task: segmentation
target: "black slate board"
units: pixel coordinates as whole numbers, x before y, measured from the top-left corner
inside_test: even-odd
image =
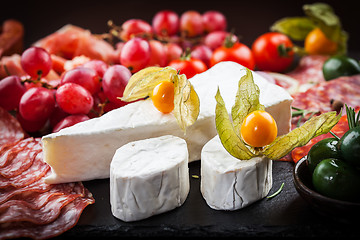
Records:
[[[96,203],[87,207],[84,211],[77,225],[73,228],[57,238],[72,237],[76,238],[103,237],[109,238],[116,237],[330,237],[359,237],[360,231],[355,226],[356,222],[345,219],[337,219],[322,215],[314,211],[298,194],[294,186],[292,173],[294,164],[290,162],[273,162],[273,186],[269,195],[276,191],[284,183],[283,191],[275,197],[270,199],[264,198],[242,209],[234,211],[220,211],[211,209],[206,203],[200,192],[200,178],[195,178],[191,175],[200,176],[200,161],[189,163],[190,185],[190,192],[184,204],[180,207],[168,212],[139,221],[127,223],[113,217],[110,207],[109,179],[84,182],[85,186],[93,193]]]

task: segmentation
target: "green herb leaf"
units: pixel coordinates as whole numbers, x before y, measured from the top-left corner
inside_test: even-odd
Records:
[[[282,190],[284,186],[284,183],[282,183],[279,189],[271,195],[266,197],[269,199],[272,198],[278,195]]]
[[[186,128],[191,125],[197,120],[200,110],[200,101],[198,96],[190,82],[184,74],[180,75],[173,75],[174,87],[174,108],[173,113],[181,129],[186,133]]]
[[[217,102],[215,111],[216,115],[215,119],[217,132],[224,148],[233,156],[241,160],[248,160],[255,156],[247,147],[239,136],[235,132],[231,121],[224,102],[221,96],[219,88],[215,97]]]
[[[355,109],[351,107],[346,106],[348,105],[346,104],[345,103],[347,117],[349,128],[350,129],[354,128],[358,126],[360,126],[360,121],[359,123],[360,115],[360,110],[356,116]]]
[[[307,17],[286,17],[288,18],[284,18],[277,21],[271,26],[270,30],[272,31],[276,31],[284,34],[296,41],[301,41],[305,39],[309,32],[313,30],[315,26],[312,20]]]
[[[284,156],[289,152],[296,147],[302,146],[306,144],[313,138],[318,136],[322,134],[328,133],[332,128],[340,120],[341,114],[336,115],[335,111],[329,112],[313,117],[304,123],[301,127],[296,128],[289,133],[276,138],[272,143],[264,148],[263,154],[269,158],[273,160],[277,160]]]
[[[231,114],[233,122],[233,126],[235,133],[239,133],[242,124],[246,116],[250,113],[256,110],[265,110],[264,106],[260,104],[259,98],[260,92],[259,87],[254,83],[253,78],[252,72],[246,67],[246,75],[242,76],[238,84],[238,90],[237,92],[234,106],[232,108]]]

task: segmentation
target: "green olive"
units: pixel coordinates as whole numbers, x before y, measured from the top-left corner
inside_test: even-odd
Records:
[[[340,55],[342,56],[334,56],[325,61],[323,65],[323,73],[325,80],[329,81],[330,80],[343,76],[350,76],[355,75],[360,73],[360,66],[359,62],[352,58],[345,56]]]
[[[312,146],[308,153],[307,157],[307,161],[310,171],[313,172],[318,163],[327,158],[340,158],[340,153],[337,146],[339,141],[335,138],[327,138],[318,142]]]
[[[359,201],[360,195],[360,175],[358,171],[353,167],[345,162],[341,160],[332,158],[328,158],[321,161],[316,167],[313,173],[312,179],[313,185],[316,191],[321,194],[328,197],[340,200],[351,201]]]
[[[348,163],[353,165],[356,167],[360,167],[360,126],[353,128],[349,130],[340,138],[339,145],[341,156],[342,159]]]

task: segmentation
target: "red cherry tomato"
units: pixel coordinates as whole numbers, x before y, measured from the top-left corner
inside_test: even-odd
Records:
[[[270,32],[262,35],[257,38],[252,45],[252,49],[256,64],[257,68],[260,70],[265,71],[282,72],[288,69],[292,63],[294,58],[294,53],[292,49],[293,45],[292,41],[285,35],[281,33],[274,32]]]
[[[252,70],[254,69],[255,65],[255,60],[253,55],[252,52],[249,47],[244,44],[237,42],[234,43],[229,45],[225,44],[221,46],[214,50],[213,54],[210,60],[210,65],[213,66],[218,63],[224,61],[231,61],[236,62]]]
[[[207,70],[208,69],[205,63],[202,61],[198,59],[188,58],[182,58],[180,59],[173,60],[167,65],[177,69],[175,70],[180,70],[180,74],[185,74],[188,79],[199,73],[201,73]]]

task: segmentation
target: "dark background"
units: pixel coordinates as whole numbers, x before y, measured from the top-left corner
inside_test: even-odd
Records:
[[[105,0],[73,1],[66,0],[48,1],[2,1],[0,7],[0,22],[8,18],[14,18],[22,21],[25,27],[25,42],[27,46],[39,39],[57,30],[66,24],[73,24],[88,29],[97,34],[108,32],[107,20],[113,20],[116,25],[120,25],[125,21],[132,18],[139,18],[151,23],[152,18],[156,12],[165,9],[170,9],[176,11],[179,15],[188,10],[196,10],[202,13],[208,10],[216,10],[220,11],[227,17],[228,23],[228,30],[235,29],[235,34],[240,36],[240,40],[249,46],[260,35],[268,31],[271,25],[277,20],[284,17],[295,16],[305,16],[301,6],[307,3],[312,3],[320,1],[287,0],[276,0],[260,1],[256,0],[236,1],[232,0],[204,1],[186,0],[176,1],[138,0],[116,1]],[[355,5],[357,1],[339,0],[334,0],[330,1],[322,1],[331,5],[342,21],[343,29],[349,33],[348,49],[352,52],[360,52],[360,40],[359,25],[360,13],[358,9]]]

